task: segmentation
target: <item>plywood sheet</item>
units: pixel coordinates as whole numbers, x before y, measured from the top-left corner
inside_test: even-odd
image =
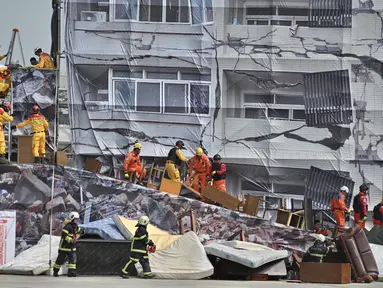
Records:
[[[225,192],[219,190],[209,185],[208,185],[204,191],[203,190],[202,196],[207,198],[212,201],[216,202],[220,204],[224,207],[228,209],[235,210],[237,210],[240,202],[240,200]]]
[[[32,152],[32,136],[28,135],[19,135],[18,138],[18,148],[17,163],[20,164],[29,164],[34,163],[34,158]]]
[[[161,192],[165,192],[169,194],[171,194],[179,196],[181,189],[182,184],[179,182],[164,178],[162,178],[161,183],[159,190]]]
[[[260,202],[262,198],[262,196],[260,196],[246,195],[245,198],[246,199],[244,207],[244,213],[249,214],[247,215],[257,216]]]

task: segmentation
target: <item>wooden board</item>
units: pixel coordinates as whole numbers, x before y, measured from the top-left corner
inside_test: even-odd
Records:
[[[183,187],[190,191],[191,192],[199,198],[201,198],[201,193],[199,193],[199,192],[195,190],[191,187],[183,183],[182,186]]]
[[[34,158],[32,152],[32,136],[28,135],[18,135],[18,143],[17,162],[19,164],[29,164],[34,163]]]
[[[290,225],[290,221],[292,216],[292,213],[288,211],[281,209],[279,209],[277,213],[277,216],[276,223],[282,224],[288,226]]]
[[[299,227],[299,224],[301,220],[302,217],[303,219],[303,217],[294,213],[291,213],[291,217],[290,221],[289,226],[295,227]]]
[[[87,158],[86,160],[84,169],[90,172],[97,173],[99,173],[101,168],[101,164],[100,161],[91,158]]]
[[[257,216],[260,202],[261,202],[262,196],[258,196],[246,195],[245,198],[245,203],[243,212],[249,215],[256,216]]]
[[[159,190],[161,192],[165,192],[169,194],[176,195],[178,196],[180,193],[182,184],[179,182],[164,178],[162,178]]]
[[[57,160],[56,164],[59,165],[66,166],[68,165],[67,154],[67,153],[62,151],[58,151],[57,153],[57,157],[56,161]]]
[[[204,191],[203,190],[202,196],[207,198],[210,200],[220,204],[224,207],[228,209],[235,210],[237,210],[240,202],[240,200],[226,192],[221,191],[209,185],[208,185]]]
[[[318,263],[302,262],[300,268],[300,280],[304,282],[319,283],[344,284],[351,283],[351,269],[350,264],[346,263]]]

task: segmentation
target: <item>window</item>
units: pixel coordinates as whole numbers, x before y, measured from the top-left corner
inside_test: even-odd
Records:
[[[245,118],[256,119],[266,119],[268,118],[276,120],[299,121],[305,121],[305,116],[304,97],[302,96],[287,95],[273,94],[244,94],[244,107],[245,111],[244,116]]]
[[[165,101],[164,106],[164,112],[167,113],[187,113],[188,111],[187,96],[187,88],[188,88],[186,84],[175,84],[165,83],[164,86],[164,97]]]
[[[339,0],[335,1],[331,0],[322,0],[320,1],[316,0],[310,0],[309,27],[317,27],[324,28],[329,27],[352,28],[352,0]]]
[[[292,26],[296,24],[300,26],[308,26],[309,8],[293,7],[288,7],[290,8],[276,6],[268,7],[253,7],[249,6],[245,8],[245,17],[247,25],[265,25],[288,26]]]
[[[116,0],[115,7],[115,20],[136,20],[137,18],[137,0]]]
[[[166,22],[176,22],[187,23],[190,21],[189,18],[189,1],[187,0],[166,0]]]
[[[197,72],[183,73],[179,71],[173,72],[167,72],[166,70],[161,72],[145,71],[125,72],[119,71],[113,71],[113,75],[117,75],[120,77],[112,76],[113,85],[115,109],[130,110],[142,112],[182,114],[192,114],[209,115],[210,111],[209,103],[210,101],[210,81],[201,81],[211,78]],[[183,78],[193,78],[193,80],[186,80],[182,79],[181,75],[187,76]],[[121,75],[130,75],[130,78],[122,78]],[[140,77],[134,78],[135,74]]]
[[[210,23],[214,21],[212,0],[190,0],[191,4],[191,6],[192,24],[197,25],[199,24]]]
[[[184,80],[202,81],[205,81],[210,82],[211,80],[211,75],[209,74],[203,74],[196,72],[192,73],[181,73],[181,79]]]
[[[137,111],[146,112],[161,112],[161,85],[160,83],[138,82],[137,83]]]
[[[162,0],[140,0],[139,13],[139,21],[158,22],[162,22]]]

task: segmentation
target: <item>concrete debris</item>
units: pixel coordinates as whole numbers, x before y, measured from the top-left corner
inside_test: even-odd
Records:
[[[55,187],[54,190],[54,197],[58,197],[59,196],[65,199],[67,195],[66,189],[62,187]]]
[[[16,200],[20,203],[25,205],[29,205],[33,203],[38,200],[42,200],[45,204],[50,197],[51,190],[46,184],[35,176],[30,170],[25,170],[21,176],[19,181],[14,189],[15,196],[15,200]]]
[[[38,213],[42,211],[44,205],[42,201],[40,200],[38,200],[36,201],[28,207],[27,211],[29,212],[33,212]]]
[[[75,211],[79,211],[81,209],[81,205],[70,195],[67,195],[65,199],[65,203],[67,208],[73,211],[73,210]],[[64,210],[63,212],[65,212]]]
[[[126,193],[122,193],[120,194],[115,196],[112,200],[113,203],[118,206],[124,206],[126,205],[128,201],[128,197],[127,197]]]
[[[53,210],[53,213],[61,212],[65,212],[66,210],[66,208],[64,200],[60,195],[60,197],[54,198],[53,201],[49,201],[46,205],[46,208],[48,211]],[[52,214],[52,211],[51,212]]]

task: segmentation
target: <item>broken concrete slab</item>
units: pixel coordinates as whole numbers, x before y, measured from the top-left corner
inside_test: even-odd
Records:
[[[53,201],[49,201],[46,205],[46,210],[49,210],[47,211],[53,210],[50,212],[56,213],[61,212],[65,212],[66,210],[66,208],[64,200],[60,195],[60,197],[54,198]]]
[[[65,188],[59,187],[54,187],[54,197],[56,197],[60,196],[64,198],[65,199],[67,195],[67,192]]]
[[[112,200],[113,203],[118,206],[125,206],[128,202],[128,195],[127,197],[126,193],[122,193],[120,194],[115,196]]]
[[[41,200],[38,200],[36,201],[29,206],[27,210],[29,211],[27,212],[31,212],[38,213],[42,211],[44,204]]]
[[[14,189],[15,196],[15,200],[24,205],[32,205],[35,201],[40,200],[45,204],[50,198],[51,193],[51,189],[43,182],[39,179],[29,170],[25,170],[22,174],[18,183]]]
[[[81,209],[81,205],[70,195],[67,195],[65,199],[65,203],[68,209],[75,210],[75,211],[79,211]]]

